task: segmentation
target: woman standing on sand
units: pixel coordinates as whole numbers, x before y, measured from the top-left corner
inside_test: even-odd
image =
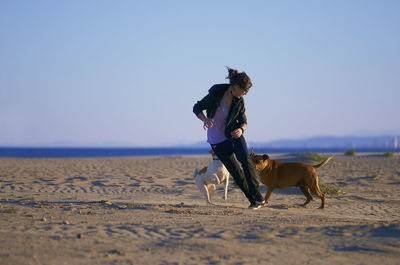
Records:
[[[260,208],[264,201],[260,192],[254,165],[249,156],[246,142],[243,134],[247,127],[247,122],[244,103],[243,96],[247,94],[252,84],[250,79],[245,72],[239,72],[228,67],[229,76],[226,78],[230,80],[229,84],[217,84],[211,87],[208,94],[194,105],[193,110],[195,114],[203,123],[204,130],[207,130],[207,141],[215,153],[233,177],[236,183],[240,188],[248,199],[250,203],[249,208],[254,209]],[[207,117],[204,115],[203,110],[206,110]],[[241,164],[243,171],[237,161],[237,159]]]

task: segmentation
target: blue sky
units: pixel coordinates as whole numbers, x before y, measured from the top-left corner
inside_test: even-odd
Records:
[[[104,145],[148,146],[169,145],[205,141],[206,136],[201,123],[192,112],[192,105],[204,96],[213,84],[226,82],[226,65],[246,72],[252,78],[253,87],[245,98],[248,121],[247,141],[267,141],[285,138],[295,139],[319,135],[344,135],[384,133],[400,133],[398,118],[400,113],[400,1],[367,1],[145,1],[0,1],[0,146],[51,146],[68,145],[99,146]]]

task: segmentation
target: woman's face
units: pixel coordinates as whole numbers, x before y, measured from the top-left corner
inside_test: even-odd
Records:
[[[232,85],[231,87],[232,95],[237,98],[241,98],[243,96],[247,94],[247,91],[243,89],[238,85]]]

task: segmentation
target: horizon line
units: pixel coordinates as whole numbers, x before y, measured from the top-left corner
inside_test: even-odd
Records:
[[[131,143],[114,143],[110,142],[98,143],[81,143],[70,141],[62,141],[50,143],[34,143],[20,144],[0,143],[0,148],[139,148],[205,148],[209,145],[206,140],[198,141],[168,144],[164,143],[165,144],[151,145],[139,145]],[[272,144],[276,144],[276,142],[287,141],[296,141],[298,142],[321,138],[333,138],[337,139],[344,138],[386,138],[390,137],[394,139],[395,138],[400,138],[400,133],[398,134],[391,134],[369,135],[345,135],[341,136],[327,135],[320,135],[298,138],[281,138],[273,140],[264,141],[260,140],[253,141],[247,140],[248,145],[250,144],[265,145]],[[271,147],[272,148],[291,148],[289,147]],[[331,148],[335,148],[333,145]],[[344,147],[342,146],[337,148]]]

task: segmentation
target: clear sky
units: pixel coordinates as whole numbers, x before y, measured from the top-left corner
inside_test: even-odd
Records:
[[[252,78],[253,86],[245,98],[248,127],[246,137],[248,141],[269,141],[284,138],[299,138],[320,135],[340,136],[361,133],[400,133],[400,1],[337,0],[331,1],[105,1],[40,1],[0,0],[0,146],[121,145],[157,146],[205,141],[206,135],[201,123],[192,112],[192,105],[204,96],[213,84],[226,82],[226,65],[245,72]]]

